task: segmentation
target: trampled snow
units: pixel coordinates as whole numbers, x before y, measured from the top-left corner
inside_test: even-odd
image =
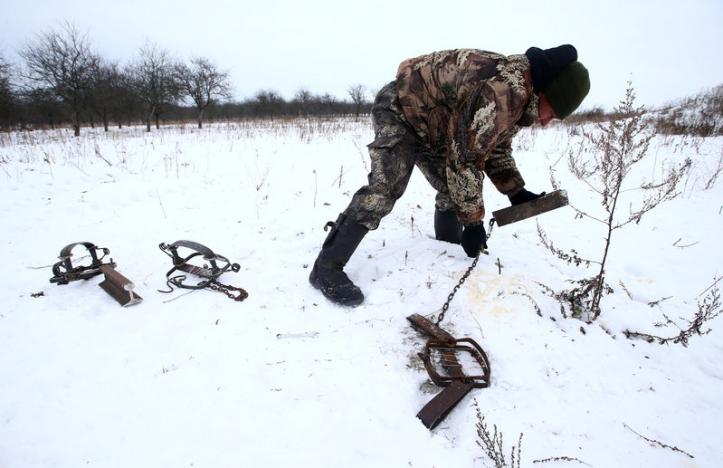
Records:
[[[366,303],[356,308],[335,307],[307,283],[308,273],[325,236],[323,225],[344,209],[370,168],[365,146],[373,137],[368,119],[259,122],[167,127],[146,134],[142,128],[88,130],[77,140],[66,130],[0,135],[0,240],[5,273],[0,282],[0,466],[7,468],[62,467],[493,467],[477,443],[475,402],[487,421],[503,432],[506,453],[522,432],[522,466],[550,466],[717,467],[723,465],[723,317],[709,323],[711,334],[692,337],[689,346],[650,344],[625,338],[626,329],[666,336],[678,335],[675,326],[655,327],[667,317],[685,327],[723,266],[723,181],[704,189],[721,158],[722,138],[656,137],[633,183],[690,157],[694,166],[677,197],[615,235],[607,279],[616,292],[604,298],[602,315],[593,325],[561,316],[559,303],[545,294],[540,283],[557,290],[595,272],[559,262],[540,243],[535,219],[494,229],[488,251],[452,303],[443,326],[457,337],[471,336],[485,348],[492,365],[492,386],[469,394],[436,430],[429,432],[414,415],[437,393],[416,356],[425,340],[407,325],[408,314],[435,315],[471,261],[458,246],[433,240],[434,193],[419,172],[382,226],[367,236],[345,270],[366,294]],[[241,265],[241,272],[224,274],[220,281],[247,289],[250,298],[239,304],[214,291],[161,293],[170,263],[157,244],[182,239],[198,241]],[[574,204],[595,210],[596,198],[566,171],[565,157],[581,140],[573,129],[553,127],[523,131],[515,141],[517,161],[531,191],[550,190],[549,167],[556,163],[556,174]],[[101,277],[60,286],[47,283],[61,247],[81,240],[109,248],[120,272],[135,282],[143,303],[124,309],[97,286]],[[599,259],[604,231],[593,222],[575,219],[572,209],[561,209],[536,219],[556,246]],[[488,212],[509,204],[489,183],[484,191]]]

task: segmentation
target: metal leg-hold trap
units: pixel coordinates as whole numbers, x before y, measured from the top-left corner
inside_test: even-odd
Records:
[[[127,278],[115,269],[117,264],[111,259],[104,264],[103,259],[110,254],[109,248],[101,248],[90,242],[77,242],[65,246],[61,251],[59,257],[60,261],[52,266],[53,276],[49,281],[59,285],[65,285],[73,281],[87,280],[103,273],[105,279],[98,285],[124,307],[140,303],[143,299],[134,292],[134,284]],[[86,255],[78,258],[79,260],[90,256],[91,262],[85,265],[72,262],[73,255],[72,251],[77,247],[83,247],[86,251]]]
[[[474,388],[487,388],[490,384],[491,370],[488,358],[482,348],[472,338],[465,338],[457,339],[440,327],[419,314],[413,314],[407,318],[415,329],[429,337],[424,349],[419,355],[433,383],[445,388],[425,405],[419,412],[417,416],[428,429],[432,429],[438,425],[460,401],[465,396]],[[461,361],[463,356],[470,358],[480,369],[482,373],[472,374],[467,374]]]

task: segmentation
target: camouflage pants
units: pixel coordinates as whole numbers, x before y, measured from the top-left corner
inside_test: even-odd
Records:
[[[414,167],[418,167],[437,193],[435,202],[436,208],[445,211],[454,208],[447,189],[446,160],[444,155],[433,154],[425,148],[421,140],[403,118],[398,102],[395,82],[391,82],[380,90],[376,97],[372,110],[375,139],[368,147],[371,163],[371,171],[368,175],[368,183],[356,192],[344,213],[355,221],[371,230],[376,229],[383,217],[390,213],[395,203],[405,191]]]

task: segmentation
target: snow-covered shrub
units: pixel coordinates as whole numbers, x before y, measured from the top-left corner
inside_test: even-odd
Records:
[[[590,267],[594,266],[599,269],[594,276],[572,282],[575,288],[558,292],[550,291],[570,312],[573,317],[589,322],[598,318],[601,312],[600,303],[603,296],[614,291],[606,282],[606,265],[609,260],[614,232],[632,223],[639,223],[642,217],[663,202],[679,195],[677,188],[679,183],[691,166],[691,161],[687,159],[677,166],[670,169],[662,179],[631,183],[628,178],[635,165],[646,157],[650,141],[654,135],[650,130],[643,107],[636,107],[634,90],[629,82],[624,98],[616,108],[614,113],[619,117],[609,121],[595,124],[594,129],[582,128],[582,144],[577,152],[571,150],[568,160],[568,167],[573,176],[584,183],[599,201],[599,207],[595,210],[579,209],[572,205],[577,218],[602,225],[604,239],[598,259],[581,258],[574,248],[568,252],[553,245],[542,228],[538,228],[540,240],[547,249],[560,259],[576,266]],[[623,204],[623,193],[632,191],[641,191],[646,194],[639,200],[625,200],[630,206],[629,212],[623,215],[619,209]],[[557,184],[553,177],[553,185]]]

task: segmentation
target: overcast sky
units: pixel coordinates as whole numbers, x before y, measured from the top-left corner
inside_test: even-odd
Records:
[[[18,61],[16,52],[36,34],[69,20],[88,34],[93,45],[103,56],[124,63],[133,59],[147,39],[182,59],[203,55],[230,72],[236,98],[250,97],[259,89],[275,89],[287,98],[303,87],[315,93],[327,92],[343,98],[349,85],[360,83],[375,91],[394,77],[398,65],[403,59],[432,51],[453,48],[478,48],[506,54],[523,53],[530,45],[545,48],[571,42],[579,51],[579,60],[588,67],[591,77],[591,92],[582,107],[602,106],[610,109],[622,97],[627,79],[632,80],[641,104],[656,105],[723,83],[723,0],[601,0],[433,1],[257,0],[252,2],[223,0],[52,0],[1,0],[3,13],[0,23],[0,52],[10,61]]]

